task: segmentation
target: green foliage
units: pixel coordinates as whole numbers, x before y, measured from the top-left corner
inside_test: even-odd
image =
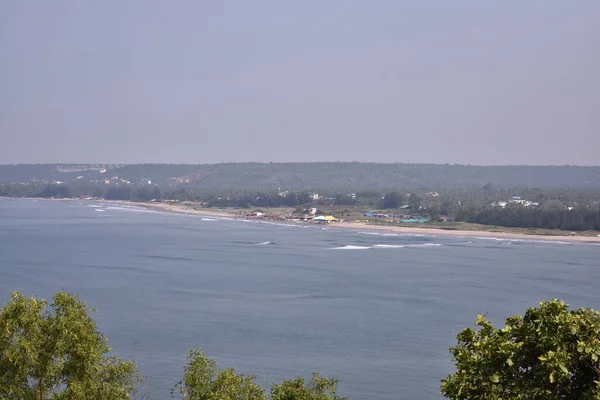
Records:
[[[42,299],[26,298],[20,293],[14,292],[11,300],[0,309],[0,400],[131,400],[138,392],[137,384],[140,380],[136,364],[110,356],[110,349],[104,336],[98,332],[96,324],[90,315],[86,304],[73,295],[61,292],[54,295],[52,305]],[[215,361],[207,357],[198,349],[190,351],[183,379],[176,383],[171,393],[173,398],[189,400],[268,400],[265,390],[255,382],[256,377],[237,374],[232,368],[220,369]],[[337,380],[313,374],[312,380],[306,385],[302,377],[272,386],[272,400],[346,400],[336,395]]]
[[[271,388],[271,396],[272,400],[347,400],[347,398],[338,396],[337,394],[338,380],[326,377],[322,377],[314,372],[311,381],[306,385],[304,378],[300,377],[293,380],[284,381],[280,384],[273,385]]]
[[[422,197],[418,194],[414,193],[410,193],[412,194],[409,197],[409,205],[414,209],[419,209],[419,207],[421,207],[423,201]]]
[[[184,378],[176,384],[171,392],[174,399],[179,394],[181,399],[192,400],[266,400],[265,390],[254,382],[256,377],[250,376],[239,375],[231,368],[220,370],[215,360],[208,359],[200,349],[190,351],[188,358],[188,363],[184,369]]]
[[[390,192],[385,195],[383,199],[383,208],[388,209],[394,209],[398,208],[403,205],[402,202],[403,202],[403,198],[401,194],[397,192]]]
[[[72,182],[79,177],[86,182],[118,176],[137,184],[143,177],[161,186],[176,183],[178,177],[188,182],[189,186],[205,189],[225,190],[230,188],[272,190],[279,188],[304,190],[326,188],[334,190],[368,190],[405,189],[412,192],[416,189],[440,188],[483,188],[487,191],[502,187],[600,187],[600,167],[540,166],[479,166],[393,163],[389,164],[375,163],[328,163],[315,163],[231,163],[195,165],[157,164],[115,165],[65,165],[47,164],[25,165],[0,165],[0,183],[31,182],[34,177],[38,180]]]
[[[575,208],[570,210],[564,205],[560,206],[556,205],[561,203],[557,201],[552,201],[544,204],[543,208],[531,207],[524,207],[517,205],[509,205],[505,208],[497,208],[489,207],[477,212],[472,212],[467,218],[472,222],[488,225],[492,225],[512,227],[531,228],[559,229],[573,231],[600,230],[600,208],[593,206]]]
[[[256,376],[239,375],[232,369],[220,369],[215,361],[206,357],[201,349],[191,350],[188,359],[188,363],[184,369],[184,378],[176,384],[171,392],[173,397],[180,396],[179,398],[187,400],[267,400],[264,389],[255,383]],[[302,377],[272,385],[271,390],[271,400],[347,400],[347,398],[337,396],[338,380],[324,377],[314,372],[308,385]]]
[[[48,301],[25,297],[16,291],[11,300],[0,309],[0,398],[4,400],[74,400],[78,399],[91,400],[123,400],[130,399],[138,381],[137,367],[134,363],[122,361],[109,355],[110,349],[104,336],[98,332],[96,324],[90,316],[87,305],[79,300],[76,296],[60,292],[53,297],[53,303],[48,305]]]
[[[541,399],[545,400],[564,399],[600,399],[600,313],[591,309],[569,310],[569,306],[558,300],[540,303],[540,308],[529,308],[523,318],[519,315],[507,319],[505,328],[496,329],[484,316],[478,316],[476,324],[480,329],[466,329],[458,335],[458,345],[450,348],[457,371],[442,381],[441,391],[447,398],[469,400],[520,400]]]

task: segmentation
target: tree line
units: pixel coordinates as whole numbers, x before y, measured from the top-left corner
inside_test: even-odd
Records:
[[[227,188],[273,190],[279,187],[291,187],[301,190],[324,187],[343,192],[352,188],[380,190],[397,188],[403,190],[466,189],[479,187],[488,184],[501,187],[539,187],[600,188],[600,167],[554,166],[478,166],[451,164],[430,164],[342,162],[326,162],[308,163],[225,163],[208,165],[162,164],[96,165],[87,164],[71,165],[66,164],[0,165],[0,183],[15,182],[30,182],[37,180],[72,182],[78,179],[83,181],[102,180],[116,176],[135,183],[147,178],[160,185],[174,183],[193,188],[222,190]]]
[[[600,312],[584,308],[572,310],[561,300],[552,300],[528,309],[523,317],[519,315],[507,318],[505,328],[496,328],[483,316],[477,316],[476,329],[468,328],[458,334],[456,346],[449,348],[456,371],[441,380],[441,393],[447,398],[455,400],[517,400],[600,399]],[[107,339],[99,332],[86,304],[73,294],[61,292],[54,295],[52,303],[14,292],[0,310],[0,398],[8,400],[127,400],[144,397],[139,388],[141,378],[135,361],[120,359],[112,355]],[[310,380],[300,377],[271,385],[269,392],[255,382],[257,376],[240,374],[231,368],[222,369],[199,348],[189,352],[182,379],[175,383],[171,392],[173,399],[202,400],[348,400],[338,395],[338,380],[314,373]]]
[[[331,189],[313,190],[243,190],[229,189],[211,190],[178,186],[136,185],[112,185],[81,183],[53,184],[6,184],[0,185],[0,196],[16,197],[67,198],[87,198],[141,202],[168,200],[200,202],[207,207],[266,208],[324,206],[365,207],[390,210],[408,207],[409,211],[429,218],[434,222],[447,215],[461,221],[497,226],[531,228],[560,229],[572,231],[600,230],[600,189],[583,189],[495,188],[488,184],[476,189],[460,190],[442,190],[438,192],[387,190],[360,190],[339,192]],[[504,208],[490,206],[496,201],[510,199],[517,192],[522,198],[538,203],[538,206],[525,207],[517,204],[509,204]]]
[[[547,207],[539,208],[515,206],[502,208],[496,207],[489,207],[470,215],[466,213],[458,212],[456,219],[460,220],[487,225],[510,227],[554,229],[573,231],[600,230],[600,208],[595,206],[591,207],[581,207],[570,209],[564,206],[553,209]]]

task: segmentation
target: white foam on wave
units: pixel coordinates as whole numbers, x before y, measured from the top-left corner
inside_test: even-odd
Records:
[[[201,218],[201,221],[217,221],[217,219],[213,218]]]
[[[443,244],[439,243],[421,243],[423,244],[408,245],[405,247],[436,247],[443,246]]]
[[[516,242],[521,243],[530,243],[551,244],[555,244],[568,245],[573,244],[573,242],[559,241],[555,240],[537,239],[532,239],[510,238],[486,237],[474,237],[474,239],[481,240],[496,241],[511,244]]]
[[[258,243],[258,245],[267,245],[274,244],[274,243],[269,241],[265,241],[265,242]]]
[[[375,244],[371,246],[365,246],[347,245],[338,247],[330,248],[333,250],[356,250],[379,249],[387,249],[410,248],[437,247],[444,245],[438,243],[423,243],[419,244]]]
[[[426,236],[430,237],[434,237],[437,235],[412,234],[414,233],[393,233],[379,232],[361,231],[357,231],[358,234],[365,235],[381,236],[388,237],[426,237]]]
[[[146,208],[134,206],[109,206],[105,208],[108,210],[115,211],[139,212],[137,213],[162,213],[158,211],[154,211]]]
[[[237,219],[237,221],[247,223],[260,224],[286,227],[297,228],[301,228],[306,227],[300,225],[289,223],[285,223],[269,221],[259,220],[241,219]],[[225,219],[229,219],[231,220],[233,218],[222,218]]]
[[[95,204],[92,204],[88,205],[88,207],[95,208],[100,208],[104,207],[101,205]]]
[[[370,246],[361,246],[349,245],[345,245],[345,246],[330,248],[333,250],[364,250],[369,249],[372,247]]]
[[[94,211],[99,212],[104,212],[107,210],[103,209],[96,208]]]

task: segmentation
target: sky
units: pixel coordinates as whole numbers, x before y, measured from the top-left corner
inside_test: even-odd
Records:
[[[243,161],[352,161],[446,163],[489,165],[514,164],[539,165],[600,165],[600,1],[596,0],[456,0],[384,0],[227,1],[108,0],[98,1],[60,0],[0,1],[0,163],[213,163]]]

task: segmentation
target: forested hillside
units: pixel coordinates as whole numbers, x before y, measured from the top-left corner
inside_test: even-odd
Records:
[[[184,185],[199,188],[222,189],[274,189],[278,188],[299,189],[326,188],[334,190],[347,189],[358,190],[396,188],[419,189],[466,188],[481,187],[488,184],[497,187],[600,187],[600,167],[556,166],[480,166],[424,164],[385,164],[357,163],[231,163],[207,165],[148,164],[134,165],[70,165],[66,164],[0,165],[0,183],[43,181],[54,181],[67,182],[77,180],[85,182],[101,181],[117,177],[135,184],[143,180],[149,180],[156,184]]]

